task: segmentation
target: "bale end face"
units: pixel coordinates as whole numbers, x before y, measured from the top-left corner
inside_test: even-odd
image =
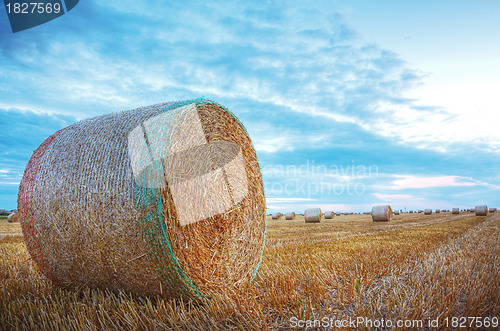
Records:
[[[431,215],[432,213],[432,209],[425,209],[424,212],[425,215]]]
[[[459,208],[452,208],[452,214],[459,214],[460,212]]]
[[[296,216],[295,212],[287,212],[285,215],[285,219],[288,220],[294,220]]]

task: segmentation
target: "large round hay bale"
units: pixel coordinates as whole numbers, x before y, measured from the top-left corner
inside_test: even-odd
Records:
[[[371,216],[372,214],[372,219],[374,222],[387,221],[391,221],[392,219],[393,213],[391,208],[390,205],[380,205],[378,206],[374,206],[372,209]]]
[[[18,206],[25,242],[32,257],[42,272],[56,284],[92,287],[147,295],[169,297],[202,298],[248,282],[254,277],[261,259],[265,235],[265,202],[262,178],[256,154],[246,130],[236,117],[221,105],[204,99],[198,99],[182,102],[166,103],[84,120],[57,132],[45,140],[34,152],[28,164],[19,188]]]
[[[287,212],[285,215],[285,219],[288,220],[294,220],[296,216],[295,212]]]
[[[459,214],[460,213],[459,208],[452,208],[452,214]]]
[[[323,214],[325,215],[325,219],[333,219],[335,215],[334,211],[325,211]]]
[[[308,223],[317,223],[321,222],[322,213],[320,208],[308,208],[310,209],[306,209],[304,213],[305,222]]]
[[[277,220],[283,216],[283,214],[279,212],[274,213],[272,215],[272,219]]]
[[[425,215],[431,215],[432,213],[432,209],[425,209],[424,212]]]
[[[477,216],[486,216],[488,213],[488,207],[485,205],[478,205],[480,206],[475,206],[475,210],[474,208],[475,214]]]
[[[14,223],[19,222],[19,217],[18,213],[13,213],[9,214],[7,219],[9,223]]]

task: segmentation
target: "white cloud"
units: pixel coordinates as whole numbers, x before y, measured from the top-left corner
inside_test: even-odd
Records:
[[[429,188],[434,187],[472,186],[481,185],[486,185],[486,183],[482,183],[475,181],[470,178],[466,178],[458,176],[436,176],[428,177],[424,176],[404,175],[394,176],[401,178],[395,180],[390,184],[388,188],[397,190]]]
[[[255,149],[260,152],[274,153],[280,151],[286,151],[290,152],[296,150],[320,145],[323,146],[327,145],[330,140],[331,142],[331,133],[305,133],[297,134],[297,131],[292,128],[288,128],[281,126],[273,125],[269,123],[253,122],[246,126],[252,139]]]
[[[403,201],[413,199],[423,199],[421,198],[416,198],[412,195],[406,194],[388,194],[374,193],[373,195],[379,199],[382,200],[390,202],[395,200],[398,201]]]
[[[315,199],[305,198],[266,198],[266,202],[275,203],[281,203],[296,202],[311,201],[315,201]]]

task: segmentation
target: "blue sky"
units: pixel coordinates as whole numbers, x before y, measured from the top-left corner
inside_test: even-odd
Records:
[[[262,169],[269,211],[303,211],[307,206],[342,211],[365,211],[377,204],[389,203],[395,209],[471,207],[477,204],[500,206],[500,97],[500,46],[498,42],[500,3],[496,1],[420,1],[411,3],[398,1],[268,1],[256,3],[245,1],[220,1],[215,4],[198,1],[89,1],[80,2],[72,11],[48,23],[15,34],[11,32],[4,6],[0,10],[0,121],[3,129],[0,135],[0,208],[15,209],[19,182],[33,150],[50,134],[81,119],[166,101],[190,99],[203,96],[227,106],[245,125],[254,143]]]

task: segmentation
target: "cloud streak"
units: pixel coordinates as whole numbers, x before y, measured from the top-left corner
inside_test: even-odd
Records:
[[[472,181],[470,178],[464,178],[457,176],[438,176],[430,177],[407,175],[409,176],[396,176],[402,178],[393,181],[391,188],[396,190],[413,189],[418,189],[440,187],[465,187],[470,186],[485,185],[480,183]]]

